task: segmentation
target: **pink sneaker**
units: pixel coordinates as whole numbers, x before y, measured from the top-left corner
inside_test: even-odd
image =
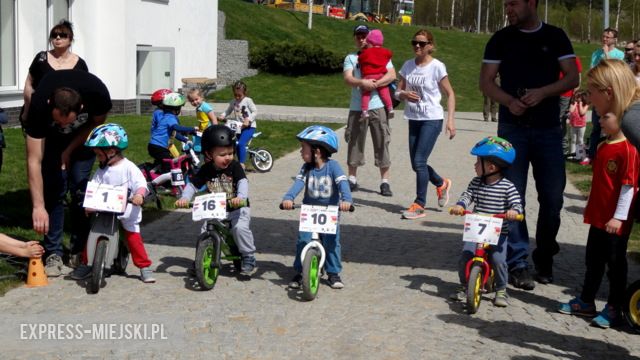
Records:
[[[591,164],[591,160],[587,157],[585,157],[580,163],[580,165],[586,166]]]

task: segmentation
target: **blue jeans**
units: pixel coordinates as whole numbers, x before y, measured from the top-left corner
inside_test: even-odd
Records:
[[[84,249],[90,228],[90,220],[85,214],[82,204],[83,197],[77,195],[77,190],[84,191],[88,182],[95,157],[89,159],[72,161],[68,171],[60,170],[60,160],[56,161],[53,154],[50,158],[45,156],[42,163],[42,171],[44,191],[45,208],[49,216],[49,231],[45,234],[43,245],[46,255],[56,254],[62,257],[63,253],[62,245],[64,222],[64,200],[68,191],[71,195],[71,200],[69,204],[69,214],[72,222],[71,231],[71,254],[79,253]]]
[[[325,268],[326,272],[330,274],[338,274],[342,271],[341,258],[340,231],[340,227],[338,226],[336,234],[320,234],[320,241],[321,241],[326,253]],[[294,262],[294,268],[298,273],[302,273],[301,255],[302,249],[311,241],[312,233],[308,232],[299,232],[298,239],[296,245],[296,256]]]
[[[433,120],[423,121],[409,120],[409,149],[412,168],[416,175],[416,197],[414,202],[424,207],[426,203],[426,196],[428,183],[430,182],[436,186],[442,186],[443,180],[431,166],[427,165],[428,159],[433,149],[438,137],[442,130],[443,120],[440,120]]]
[[[237,149],[238,161],[242,164],[244,164],[246,157],[246,152],[247,154],[246,148],[247,144],[251,139],[256,129],[251,127],[250,127],[242,130],[242,131],[238,138],[238,142],[236,148]]]
[[[507,248],[505,242],[508,242],[508,236],[502,233],[499,238],[498,244],[494,246],[490,246],[488,250],[489,254],[489,260],[494,271],[495,275],[495,290],[501,290],[506,289],[508,277],[508,268],[506,260],[507,254]],[[463,251],[459,260],[459,274],[460,284],[467,285],[466,274],[466,265],[468,261],[474,257],[476,244],[475,243],[465,242],[464,244]]]
[[[513,165],[504,172],[505,176],[513,182],[521,197],[523,207],[525,207],[527,178],[530,164],[533,170],[533,174],[538,195],[539,209],[536,236],[536,248],[532,255],[532,259],[538,271],[547,274],[551,273],[554,255],[558,253],[559,247],[556,238],[560,225],[560,212],[563,206],[563,194],[566,183],[565,166],[562,145],[562,131],[559,123],[556,127],[546,128],[536,128],[504,123],[499,123],[498,130],[498,135],[511,142],[516,150],[516,157]],[[510,226],[507,259],[510,271],[528,267],[527,259],[529,251],[529,236],[526,221],[518,222],[514,221]]]

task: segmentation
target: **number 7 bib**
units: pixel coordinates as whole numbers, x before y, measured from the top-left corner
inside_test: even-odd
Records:
[[[484,243],[488,243],[492,245],[497,245],[501,231],[503,219],[484,215],[474,214],[467,214],[465,217],[463,237],[463,242]]]
[[[302,205],[301,208],[299,222],[299,231],[332,234],[336,234],[338,222],[338,212],[339,210],[338,206],[328,206],[306,205]]]

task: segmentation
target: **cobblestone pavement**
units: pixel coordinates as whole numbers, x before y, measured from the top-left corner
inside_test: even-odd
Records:
[[[391,184],[395,195],[389,199],[378,195],[378,173],[368,150],[368,162],[359,172],[360,191],[354,193],[356,212],[342,216],[343,290],[333,290],[323,284],[315,301],[304,302],[297,291],[289,290],[297,225],[296,213],[280,211],[276,207],[302,162],[297,151],[278,160],[270,174],[249,173],[251,187],[252,227],[256,240],[259,269],[251,279],[237,276],[227,267],[212,292],[195,291],[186,270],[194,258],[194,245],[200,226],[192,222],[188,212],[173,212],[143,228],[147,249],[157,269],[157,284],[145,285],[136,278],[138,270],[130,264],[128,277],[112,276],[98,295],[88,295],[82,283],[62,278],[52,279],[48,287],[32,289],[22,288],[11,291],[0,301],[4,321],[0,331],[0,358],[178,358],[241,359],[360,358],[383,359],[626,359],[640,356],[640,338],[626,326],[609,330],[593,329],[585,319],[556,313],[557,303],[574,297],[582,281],[587,226],[581,223],[584,199],[571,184],[567,186],[560,234],[561,252],[556,258],[556,282],[527,292],[509,287],[509,307],[495,308],[487,296],[476,315],[467,315],[462,305],[446,300],[457,287],[456,265],[461,246],[462,218],[450,216],[437,206],[433,186],[428,189],[428,217],[413,221],[401,220],[399,213],[413,201],[415,180],[408,157],[406,123],[399,118],[393,121]],[[456,198],[474,174],[469,148],[479,139],[496,132],[496,124],[481,122],[479,114],[459,113],[457,117],[458,134],[452,142],[441,135],[430,162],[440,174],[453,179],[452,199]],[[153,331],[154,339],[132,340],[125,339],[108,341],[91,339],[91,335],[118,336],[120,329],[100,328],[107,333],[86,332],[82,339],[52,340],[46,338],[75,336],[97,324],[146,324],[149,338]],[[527,209],[530,229],[533,234],[537,211],[534,186],[529,186]],[[630,281],[639,278],[638,264],[630,264]],[[52,324],[57,328],[31,328],[27,324]],[[345,165],[346,150],[336,156]],[[601,307],[605,298],[601,292],[597,307]]]

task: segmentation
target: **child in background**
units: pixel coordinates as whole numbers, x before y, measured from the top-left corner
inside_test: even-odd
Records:
[[[250,226],[251,215],[248,203],[249,193],[249,185],[244,171],[238,162],[234,158],[235,134],[228,128],[222,125],[214,125],[207,128],[202,136],[202,149],[205,156],[205,163],[191,179],[191,181],[184,190],[181,198],[175,202],[176,207],[188,207],[190,201],[199,188],[206,184],[211,193],[226,193],[229,204],[227,216],[231,223],[232,227],[231,231],[242,257],[241,262],[241,272],[246,275],[252,274],[256,266],[254,238]],[[206,221],[201,231],[206,231]],[[243,202],[247,206],[240,207]]]
[[[627,264],[626,255],[627,245],[633,222],[633,216],[629,215],[637,191],[640,162],[636,148],[625,138],[620,127],[620,120],[626,107],[639,96],[635,78],[626,64],[619,60],[604,60],[587,72],[588,98],[597,114],[601,116],[600,123],[602,130],[606,135],[606,139],[598,145],[596,156],[592,164],[593,173],[591,190],[584,213],[584,222],[590,224],[585,255],[586,270],[581,295],[561,305],[558,311],[565,314],[595,317],[591,323],[596,326],[606,328],[617,325],[621,319],[627,281]],[[595,299],[605,272],[608,267],[609,291],[607,303],[599,314],[596,311]]]
[[[352,201],[351,194],[347,178],[337,161],[330,159],[331,154],[338,151],[339,144],[338,139],[334,131],[326,127],[317,125],[308,127],[297,135],[297,139],[301,142],[301,155],[304,163],[295,179],[294,183],[283,198],[282,208],[289,210],[293,208],[293,199],[304,189],[304,195],[302,203],[306,205],[338,205],[341,211],[349,211]],[[342,289],[344,285],[339,275],[341,271],[340,231],[338,226],[336,234],[320,234],[326,253],[325,268],[327,272],[329,285],[335,289]],[[301,252],[305,245],[311,241],[311,232],[299,232],[294,265],[296,274],[288,286],[296,289],[301,287],[302,275]]]
[[[219,119],[225,121],[227,126],[237,133],[237,138],[236,152],[239,162],[244,170],[244,163],[246,159],[246,146],[253,136],[256,129],[256,121],[257,109],[252,99],[247,96],[247,87],[242,81],[238,81],[233,84],[234,99],[230,102],[228,107]]]
[[[589,106],[587,102],[585,93],[581,91],[576,91],[571,100],[569,109],[570,141],[570,154],[575,154],[580,147],[584,147],[584,137],[586,126],[586,114]]]
[[[149,268],[152,263],[146,252],[140,232],[140,223],[142,219],[142,206],[147,189],[147,182],[140,169],[123,155],[122,151],[128,147],[128,136],[126,132],[120,125],[111,123],[101,125],[92,130],[84,145],[93,149],[100,166],[94,174],[91,180],[98,183],[120,186],[125,185],[131,195],[131,203],[127,203],[125,212],[118,217],[123,228],[125,237],[134,265],[140,269],[140,279],[146,283],[152,283],[156,281],[153,276],[153,271]],[[91,273],[91,266],[86,265],[86,247],[83,263],[71,273],[71,278],[78,280],[88,277]]]
[[[197,131],[201,134],[205,129],[211,125],[217,125],[218,123],[217,119],[213,111],[213,107],[205,101],[202,91],[199,89],[191,89],[188,93],[187,98],[191,104],[196,108],[196,117],[198,121],[198,127]],[[194,139],[194,149],[197,153],[201,153],[201,136],[196,136]]]
[[[165,95],[162,101],[162,114],[158,118],[155,111],[152,121],[148,146],[148,152],[151,157],[155,159],[154,166],[161,166],[162,173],[169,172],[171,167],[162,159],[171,159],[180,154],[172,153],[171,147],[177,152],[172,142],[173,136],[183,142],[189,141],[183,134],[195,134],[196,129],[192,127],[185,127],[180,125],[178,117],[185,103],[185,99],[183,95],[176,93],[170,93]]]
[[[387,65],[392,57],[392,51],[382,47],[384,39],[381,30],[375,29],[369,32],[366,38],[367,47],[359,52],[358,61],[363,79],[370,79],[377,80],[383,77],[387,72]],[[387,111],[387,117],[390,119],[394,117],[393,105],[389,89],[386,85],[376,89]],[[361,93],[361,98],[362,118],[369,118],[368,110],[371,92],[362,90]]]
[[[451,208],[451,214],[461,215],[473,202],[475,206],[473,211],[482,214],[505,214],[505,220],[503,224],[498,244],[489,248],[491,265],[495,274],[495,285],[496,293],[493,304],[498,307],[504,307],[508,306],[506,289],[508,280],[507,251],[508,231],[510,222],[516,219],[523,211],[520,197],[513,183],[504,177],[503,170],[512,164],[516,156],[515,151],[509,142],[496,136],[490,136],[477,143],[471,150],[471,154],[477,156],[475,167],[477,177],[473,178],[468,187],[463,193],[455,206]],[[457,292],[450,296],[451,300],[466,301],[466,283],[465,268],[466,264],[474,255],[476,244],[465,241],[459,263],[459,277],[462,285]]]

